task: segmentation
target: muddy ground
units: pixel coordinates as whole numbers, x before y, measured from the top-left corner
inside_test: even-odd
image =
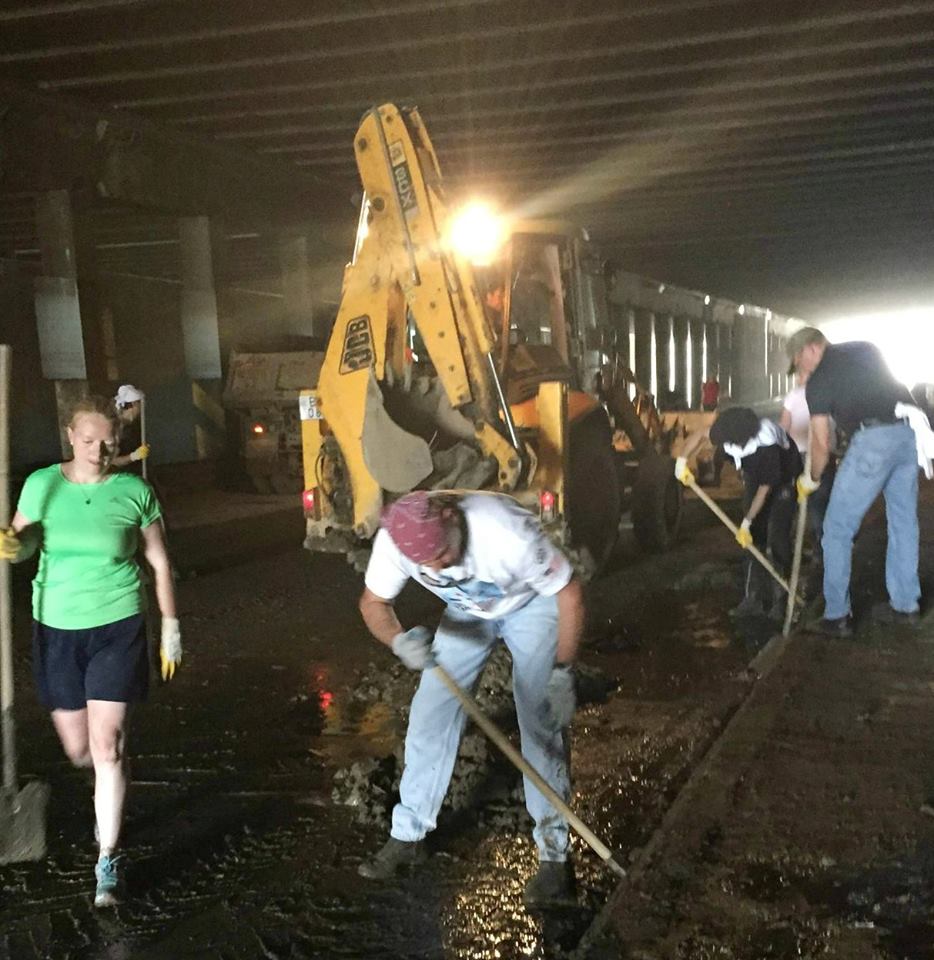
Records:
[[[575,843],[580,908],[549,917],[531,916],[521,904],[521,890],[537,863],[514,772],[478,736],[468,734],[469,800],[448,809],[432,839],[433,856],[423,873],[397,884],[366,884],[355,869],[386,837],[381,813],[391,802],[393,756],[403,733],[404,702],[411,682],[389,654],[368,639],[355,607],[361,580],[339,560],[293,549],[186,579],[179,586],[186,649],[184,668],[171,686],[155,686],[149,702],[135,713],[131,742],[133,786],[128,808],[129,900],[118,911],[105,915],[90,908],[94,857],[89,780],[60,759],[53,732],[35,703],[27,676],[25,582],[17,582],[21,773],[51,783],[50,850],[46,862],[0,868],[0,958],[306,958],[317,957],[414,958],[563,957],[571,954],[616,885],[593,854]],[[573,728],[574,807],[625,862],[635,862],[696,765],[754,685],[745,666],[775,631],[766,621],[737,630],[725,613],[738,596],[737,550],[696,502],[689,512],[685,543],[666,557],[643,558],[626,541],[610,574],[591,586],[591,617],[584,660],[594,683]],[[433,598],[410,589],[399,606],[404,623],[431,622],[439,612]],[[494,690],[487,704],[504,727],[510,728],[509,701]],[[356,806],[347,776],[382,764],[383,775],[358,777]],[[878,592],[878,571],[867,567],[865,596]],[[386,796],[374,797],[373,785],[386,787]],[[246,545],[231,542],[231,558]]]
[[[883,516],[874,514],[861,535],[856,580],[857,631],[852,640],[831,640],[802,633],[791,636],[778,658],[755,664],[762,676],[668,812],[659,831],[634,860],[630,876],[619,888],[579,954],[592,959],[625,956],[634,960],[804,958],[851,960],[923,960],[934,957],[934,648],[934,616],[928,614],[918,630],[875,626],[866,608],[884,596],[881,580],[885,530]],[[926,485],[922,515],[922,585],[927,597],[934,586],[934,491]]]

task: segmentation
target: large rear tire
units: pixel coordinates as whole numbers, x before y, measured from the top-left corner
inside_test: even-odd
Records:
[[[567,494],[567,514],[572,548],[590,555],[584,564],[596,573],[605,565],[617,541],[621,509],[620,487],[612,444],[612,432],[605,412],[601,408],[571,425],[570,434]]]
[[[635,484],[632,493],[632,518],[634,534],[642,549],[651,553],[667,551],[675,542],[680,528],[683,500],[683,487],[674,475],[674,462],[670,456],[652,453],[640,461]]]

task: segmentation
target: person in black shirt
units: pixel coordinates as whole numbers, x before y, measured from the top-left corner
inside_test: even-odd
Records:
[[[820,632],[843,638],[852,634],[849,588],[853,542],[863,519],[879,493],[884,493],[888,528],[886,580],[890,603],[874,610],[874,616],[886,622],[917,623],[919,616],[920,585],[918,575],[918,459],[914,431],[896,412],[896,404],[913,404],[910,392],[891,375],[878,348],[867,342],[831,344],[817,328],[806,327],[792,335],[786,347],[792,366],[807,375],[806,398],[810,414],[811,473],[798,481],[799,496],[807,496],[818,487],[829,460],[831,417],[850,440],[847,451],[838,470],[825,517],[822,543],[824,555],[824,617],[816,627]]]
[[[745,488],[744,505],[745,514],[736,539],[745,550],[754,543],[762,553],[768,553],[776,569],[787,577],[791,565],[794,510],[794,483],[802,468],[800,456],[796,446],[780,426],[768,419],[762,419],[752,410],[743,406],[724,410],[707,430],[697,431],[688,438],[676,463],[676,476],[684,483],[689,483],[686,461],[707,440],[733,460],[742,473]],[[735,616],[768,615],[780,618],[784,616],[786,595],[754,557],[747,555],[744,570],[745,593],[743,601],[731,613]]]

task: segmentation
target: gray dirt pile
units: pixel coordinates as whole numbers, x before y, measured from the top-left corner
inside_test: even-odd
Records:
[[[482,807],[482,820],[493,826],[518,826],[525,815],[521,778],[482,733],[469,724],[462,739],[443,810],[456,813]],[[334,802],[353,807],[358,823],[383,827],[389,824],[392,806],[396,799],[403,766],[403,744],[401,738],[391,755],[358,761],[335,772],[332,796]],[[418,676],[397,663],[388,667],[371,662],[354,686],[351,699],[361,705],[384,701],[400,717],[400,731],[404,730],[410,703],[418,682]],[[505,646],[501,644],[495,648],[482,673],[474,692],[474,698],[482,711],[507,733],[516,732],[517,726],[512,695],[511,658]],[[578,696],[581,704],[604,699],[616,683],[600,671],[581,665],[578,669]]]

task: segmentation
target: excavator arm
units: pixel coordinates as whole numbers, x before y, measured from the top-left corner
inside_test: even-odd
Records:
[[[423,341],[448,404],[469,422],[481,454],[495,461],[499,490],[514,490],[523,468],[523,451],[515,435],[492,360],[494,338],[481,304],[470,264],[443,244],[447,226],[438,161],[417,111],[387,104],[366,112],[355,137],[356,161],[365,193],[364,209],[353,262],[347,268],[341,302],[319,379],[318,393],[321,414],[337,441],[352,494],[354,534],[369,538],[378,525],[383,489],[397,494],[414,488],[432,472],[432,456],[426,441],[397,424],[384,407],[383,386],[406,382],[412,363],[408,340],[410,315]]]

